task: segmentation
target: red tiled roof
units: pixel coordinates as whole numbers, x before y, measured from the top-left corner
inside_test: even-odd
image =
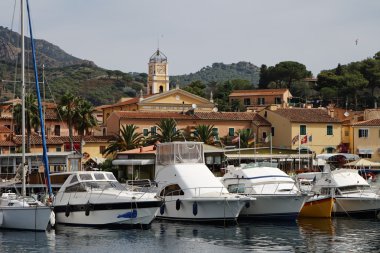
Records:
[[[119,111],[113,113],[117,115],[117,117],[118,117],[122,119],[124,118],[145,119],[160,119],[164,118],[183,119],[193,119],[197,118],[193,115],[189,115],[176,112],[149,112],[129,111]]]
[[[133,97],[135,98],[131,98],[125,101],[116,103],[111,105],[109,105],[99,106],[101,107],[100,109],[116,107],[126,105],[133,104],[137,104],[139,102],[140,98],[141,97]],[[143,97],[144,99],[149,97],[153,95],[144,95]],[[97,108],[99,108],[98,106]]]
[[[36,134],[32,134],[30,139],[31,141],[31,145],[42,145],[42,140],[41,136]],[[55,138],[46,138],[46,144],[49,145],[60,145],[64,143],[59,139]],[[22,136],[20,135],[16,135],[13,140],[17,145],[21,145],[22,143]]]
[[[123,152],[118,152],[118,154],[133,154],[146,153],[144,154],[150,153],[154,153],[156,152],[155,145],[151,145],[149,146],[143,147],[130,150],[122,151]]]
[[[0,125],[0,132],[3,133],[12,133],[12,132],[8,127]]]
[[[351,124],[354,126],[380,126],[380,119],[370,119],[372,120],[368,120],[355,123]]]
[[[261,125],[270,125],[270,123],[256,113],[250,112],[196,112],[195,115],[198,119],[222,120],[239,121],[245,121],[249,120],[251,121],[255,121],[256,124]]]
[[[14,147],[18,145],[12,141],[0,141],[0,146],[3,147]]]
[[[83,140],[84,141],[89,143],[104,142],[110,142],[108,141],[114,137],[112,136],[77,136],[73,136],[73,142],[79,142]],[[70,142],[70,137],[68,136],[55,136],[50,138],[53,139],[55,138],[58,139],[63,142],[66,143]]]
[[[289,89],[257,89],[255,90],[234,90],[229,96],[229,97],[238,96],[257,95],[281,95],[285,93]]]
[[[330,117],[326,110],[322,109],[304,108],[289,108],[285,109],[281,109],[273,110],[272,112],[277,114],[287,119],[292,122],[309,123],[341,123],[340,119]]]

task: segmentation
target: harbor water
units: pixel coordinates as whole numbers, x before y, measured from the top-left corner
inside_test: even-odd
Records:
[[[223,226],[154,221],[151,228],[147,230],[137,229],[113,229],[82,227],[78,227],[59,225],[56,229],[45,232],[32,232],[4,230],[0,230],[0,252],[132,252],[235,252],[380,252],[380,221],[374,220],[343,218],[334,218],[330,219],[301,219],[295,222],[260,222],[240,223],[235,226]]]

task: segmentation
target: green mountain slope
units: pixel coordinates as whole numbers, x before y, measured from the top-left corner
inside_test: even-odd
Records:
[[[212,67],[208,66],[201,69],[200,71],[186,75],[172,76],[171,80],[175,82],[181,86],[190,84],[191,82],[199,80],[206,84],[212,82],[224,82],[230,80],[237,79],[241,79],[250,81],[256,87],[259,81],[259,76],[260,68],[251,63],[242,61],[241,62],[229,64],[217,63],[212,64]]]

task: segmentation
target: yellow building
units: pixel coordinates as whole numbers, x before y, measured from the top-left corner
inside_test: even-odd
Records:
[[[369,159],[372,161],[380,162],[380,118],[374,119],[372,119],[352,124],[352,132],[353,140],[351,144],[351,147],[354,153],[358,154],[360,157]]]
[[[264,117],[272,126],[271,133],[273,146],[278,147],[295,149],[302,148],[312,150],[317,154],[324,153],[330,153],[335,152],[341,142],[342,123],[339,119],[335,118],[328,114],[327,110],[323,109],[303,108],[295,108],[279,109],[275,106],[261,111],[260,115]],[[265,136],[261,136],[263,139]]]

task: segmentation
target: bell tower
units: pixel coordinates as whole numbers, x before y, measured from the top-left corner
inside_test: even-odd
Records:
[[[167,58],[158,48],[157,50],[150,58],[148,65],[149,69],[148,74],[147,93],[148,95],[153,94],[161,93],[164,92],[169,91],[169,84],[168,65]]]

